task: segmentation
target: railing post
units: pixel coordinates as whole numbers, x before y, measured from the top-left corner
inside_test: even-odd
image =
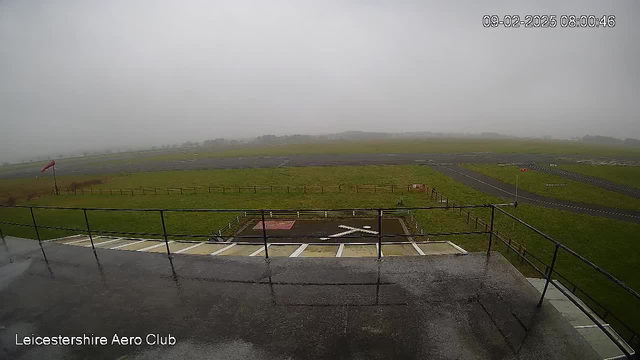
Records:
[[[92,248],[95,253],[95,246],[93,241],[92,234],[89,223],[87,214],[86,209],[83,208],[83,212],[87,229],[90,240],[92,247]]]
[[[540,299],[538,305],[537,303],[537,307],[541,307],[544,297],[548,287],[550,280],[551,282],[552,275],[557,257],[558,252],[560,245],[559,243],[556,243],[555,249],[551,265],[547,275],[545,285]]]
[[[265,258],[267,259],[269,258],[268,253],[268,242],[266,232],[266,225],[265,221],[264,210],[261,210],[262,229],[263,235],[264,244]]]
[[[1,227],[0,230],[0,236],[3,242],[5,241],[5,237],[3,233]]]
[[[164,215],[164,211],[162,210],[160,210],[161,220],[162,222],[163,234],[165,241],[166,248],[168,256],[171,256],[170,249],[169,250],[168,240],[165,223]]]
[[[488,247],[487,255],[489,255],[491,250],[492,241],[494,228],[495,206],[492,205],[491,207],[492,209],[491,216],[490,231]]]
[[[30,207],[30,211],[33,223],[37,238],[38,239],[41,250],[46,260],[46,255],[42,246],[41,239],[39,232],[37,223],[34,215],[33,208],[34,207]]]
[[[378,259],[381,259],[382,255],[382,247],[381,249],[382,243],[382,210],[378,209]]]

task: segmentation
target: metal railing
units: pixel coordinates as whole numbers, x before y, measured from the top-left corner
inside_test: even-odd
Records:
[[[608,280],[632,296],[637,302],[640,309],[640,296],[637,291],[628,286],[608,272],[568,247],[515,216],[496,206],[492,206],[491,221],[487,222],[480,217],[472,215],[469,209],[460,208],[460,215],[466,214],[467,224],[475,222],[475,228],[482,227],[489,228],[490,239],[489,248],[491,247],[491,241],[494,237],[504,244],[507,248],[515,253],[521,260],[529,265],[545,279],[545,286],[537,306],[541,306],[550,283],[583,312],[604,332],[629,359],[634,358],[635,354],[631,354],[615,335],[597,319],[593,315],[585,306],[567,293],[568,291],[578,297],[586,298],[590,302],[603,310],[603,316],[593,310],[603,321],[608,317],[613,318],[619,326],[618,329],[625,331],[628,336],[621,338],[636,351],[640,345],[640,337],[637,332],[588,293],[556,270],[559,250],[562,250],[601,274]],[[509,217],[549,241],[555,246],[551,263],[547,264],[541,259],[530,252],[525,247],[494,228],[495,210]],[[447,207],[457,208],[455,201],[449,199],[434,188],[430,193],[430,199],[443,204]],[[554,277],[569,285],[565,288],[553,281]]]
[[[168,232],[165,220],[165,213],[173,212],[182,213],[242,213],[246,216],[259,216],[261,223],[261,235],[240,235],[230,236],[220,235],[221,238],[262,239],[265,257],[269,258],[269,249],[270,240],[282,238],[293,239],[317,238],[316,236],[300,235],[291,235],[281,236],[269,234],[266,227],[266,217],[304,213],[313,214],[343,213],[347,215],[357,213],[377,219],[378,232],[371,235],[344,236],[343,239],[354,238],[376,238],[378,260],[382,257],[382,244],[394,244],[383,239],[402,237],[406,239],[417,235],[415,234],[383,234],[383,215],[422,210],[459,210],[460,214],[467,213],[467,219],[471,218],[470,209],[491,208],[491,218],[488,223],[483,221],[484,229],[477,230],[480,217],[475,217],[476,229],[472,231],[430,233],[424,232],[425,236],[488,234],[487,254],[490,254],[494,236],[522,258],[545,278],[544,288],[537,306],[542,305],[548,286],[552,284],[591,319],[621,350],[629,358],[633,358],[631,354],[620,340],[579,302],[569,295],[565,289],[552,281],[554,274],[562,279],[566,279],[556,271],[558,252],[562,250],[597,271],[614,284],[633,296],[636,301],[640,300],[640,294],[608,272],[568,247],[515,216],[503,210],[501,206],[517,206],[518,203],[470,205],[457,205],[442,196],[434,188],[431,192],[431,197],[436,196],[446,206],[388,208],[306,209],[170,209],[163,208],[143,209],[117,208],[88,208],[66,207],[0,205],[5,208],[21,208],[30,210],[31,224],[0,221],[0,224],[15,226],[30,227],[34,229],[43,254],[46,258],[39,229],[46,229],[87,233],[93,250],[95,251],[93,236],[99,234],[121,234],[141,236],[156,236],[164,239],[167,255],[171,256],[168,237],[179,238],[211,238],[210,234],[180,234]],[[496,211],[509,217],[551,242],[555,247],[551,264],[547,265],[540,259],[531,255],[527,257],[496,231],[494,226]],[[98,211],[115,212],[126,211],[133,212],[156,213],[162,226],[162,233],[113,231],[92,229],[87,212],[97,212]],[[56,226],[38,225],[33,209],[66,210],[82,211],[86,228],[72,228]],[[633,329],[615,317],[633,335],[624,341],[636,347],[639,339]],[[545,266],[544,272],[531,261],[531,257]],[[4,241],[4,234],[0,227],[0,234]]]

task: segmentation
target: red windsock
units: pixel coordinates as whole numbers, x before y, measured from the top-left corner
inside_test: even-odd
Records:
[[[55,160],[51,160],[47,165],[42,168],[41,172],[43,172],[49,168],[55,165]]]

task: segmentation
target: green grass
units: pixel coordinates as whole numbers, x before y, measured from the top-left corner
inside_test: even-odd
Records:
[[[386,184],[425,183],[460,203],[473,204],[502,202],[502,200],[479,192],[427,167],[414,165],[410,166],[330,167],[140,173],[123,176],[110,176],[104,187],[121,187],[227,184],[337,184],[353,184],[357,183]],[[137,195],[133,196],[89,195],[48,196],[32,200],[27,204],[77,207],[184,208],[338,208],[361,207],[394,207],[401,194],[395,193],[327,193],[323,194],[249,193],[205,194],[188,195]],[[591,260],[634,288],[640,290],[640,261],[636,255],[640,246],[636,240],[640,225],[631,223],[527,205],[522,205],[515,209],[508,210]],[[559,257],[558,270],[619,315],[623,315],[636,329],[640,331],[640,314],[636,311],[638,304],[593,271],[563,253]],[[91,227],[96,230],[112,230],[124,232],[161,232],[160,213],[106,212],[89,211]],[[239,214],[177,213],[168,212],[166,216],[167,231],[173,233],[209,234],[224,226]],[[526,247],[529,252],[550,263],[554,247],[549,241],[498,213],[495,226]],[[427,232],[463,231],[473,229],[456,210],[416,211],[416,220]],[[60,211],[36,209],[35,213],[38,223],[43,225],[85,228],[82,211]],[[486,251],[487,235],[464,236],[433,237],[432,240],[451,240],[470,251]],[[3,220],[30,224],[31,220],[29,210],[0,208],[0,216]],[[404,194],[404,203],[408,206],[434,205],[424,193]],[[536,274],[527,266],[522,264],[498,242],[494,242],[494,249],[503,253],[527,276]],[[28,228],[1,225],[5,234],[34,238],[34,231]],[[75,233],[56,230],[40,229],[44,238],[52,238]],[[488,208],[473,211],[488,220]]]
[[[381,140],[359,141],[335,141],[319,143],[275,145],[267,146],[242,146],[217,150],[199,149],[182,151],[147,157],[147,161],[162,160],[192,159],[207,157],[276,156],[302,154],[334,154],[357,153],[465,153],[476,152],[562,154],[640,157],[640,149],[624,147],[612,147],[554,140],[522,140],[448,139],[414,139],[410,140]]]
[[[38,175],[31,178],[0,179],[0,203],[6,203],[8,197],[13,196],[18,202],[39,196],[45,196],[51,194],[54,190],[54,181],[51,172],[45,173],[38,173]],[[74,182],[78,183],[90,180],[98,180],[105,181],[109,176],[82,175],[84,176],[68,176],[58,177],[57,182],[59,189],[65,189],[72,186]]]
[[[143,172],[111,177],[109,181],[94,188],[106,188],[166,187],[222,185],[231,186],[278,185],[330,185],[347,184],[406,185],[412,183],[424,183],[424,172],[422,166],[368,166],[364,167],[352,166],[344,166],[342,167],[306,167],[284,168],[213,170],[176,171],[156,172]]]
[[[614,208],[634,210],[640,209],[640,199],[602,189],[598,187],[569,179],[564,177],[531,170],[523,173],[518,166],[507,166],[470,164],[463,167],[465,167],[514,186],[514,192],[517,176],[519,189],[526,190],[540,195],[558,199],[573,201],[604,206]],[[545,184],[567,184],[567,186],[546,187]]]
[[[559,165],[560,168],[570,171],[606,180],[640,189],[640,166],[623,166],[601,165]]]

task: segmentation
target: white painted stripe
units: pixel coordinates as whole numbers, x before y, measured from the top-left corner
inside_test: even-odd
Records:
[[[342,242],[339,246],[339,248],[337,252],[336,257],[342,257],[343,252],[344,248],[345,245]]]
[[[584,325],[574,326],[575,329],[591,328],[595,328],[599,326],[595,324],[590,324],[592,325]],[[602,324],[603,327],[610,327],[610,325],[608,324]]]
[[[200,246],[204,244],[204,242],[201,242],[201,243],[179,250],[173,253],[180,253],[185,252],[192,249]]]
[[[131,243],[129,243],[117,246],[110,248],[111,249],[119,249],[128,246],[141,243],[146,241],[148,240],[140,240],[142,241],[138,241]]]
[[[158,247],[166,245],[165,244],[165,242],[161,242],[158,244],[153,245],[137,250],[138,252],[142,252],[153,249]],[[169,244],[175,242],[173,241],[168,241]]]
[[[412,244],[414,248],[419,254],[424,256],[425,255],[421,248],[414,242],[412,242]]]
[[[362,229],[349,226],[345,225],[339,225],[337,226],[341,228],[348,229],[358,231],[365,232],[373,234],[378,234],[378,232],[377,231]]]
[[[467,254],[468,252],[462,248],[453,243],[449,241],[446,241],[448,244],[455,248],[463,254]]]
[[[617,356],[606,358],[603,360],[615,360],[628,359],[626,355],[622,354]],[[632,356],[634,353],[635,352],[631,352]]]
[[[330,235],[329,236],[330,238],[335,237],[339,237],[353,233],[359,231],[357,230],[350,230],[341,233]]]
[[[299,248],[294,251],[289,257],[297,257],[307,248],[309,244],[302,244]]]
[[[77,240],[69,242],[64,243],[64,244],[69,245],[70,245],[81,242],[85,241],[89,241],[90,239],[88,237],[85,239]],[[98,238],[101,238],[99,237],[95,237],[94,240]]]
[[[263,252],[265,248],[263,247],[260,248],[248,256],[255,256]],[[267,244],[267,248],[268,248],[273,244]]]
[[[95,239],[94,237],[94,242],[95,246],[99,246],[100,245],[112,243],[117,241],[122,240],[122,238],[118,238],[111,240],[98,243],[95,243]],[[87,244],[89,245],[85,245],[85,247],[91,247],[91,244]]]
[[[382,250],[380,248],[379,253],[380,251],[380,256],[383,257],[384,257],[384,254]],[[376,249],[378,252],[379,246],[376,242]]]
[[[218,254],[231,248],[232,247],[238,245],[235,243],[233,243],[214,252],[209,255],[213,256],[218,255]]]
[[[75,238],[82,236],[87,236],[83,234],[76,234],[78,235],[73,235],[69,236],[56,238],[47,240],[43,240],[42,242],[49,242],[56,241],[67,240]]]

